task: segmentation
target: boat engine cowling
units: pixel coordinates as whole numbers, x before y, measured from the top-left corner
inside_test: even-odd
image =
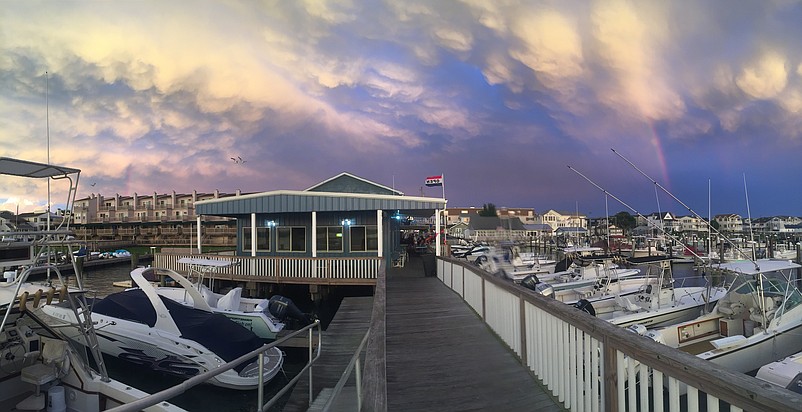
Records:
[[[269,313],[281,321],[287,320],[288,318],[297,320],[308,324],[312,323],[311,317],[300,310],[289,297],[278,295],[274,295],[269,299],[268,308]]]
[[[580,300],[576,302],[573,306],[576,308],[589,314],[592,316],[596,316],[595,308],[593,307],[591,302],[585,299],[580,299]]]
[[[554,293],[553,287],[546,283],[540,282],[536,275],[532,274],[527,276],[521,281],[521,285],[526,288],[536,292],[546,297],[552,297]]]

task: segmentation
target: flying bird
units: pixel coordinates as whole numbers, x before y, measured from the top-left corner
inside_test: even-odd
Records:
[[[248,161],[243,159],[239,156],[235,157],[237,158],[232,157],[230,158],[234,163],[239,164],[243,164]]]
[[[92,182],[90,186],[94,187],[96,184],[96,182],[93,182],[93,184]]]

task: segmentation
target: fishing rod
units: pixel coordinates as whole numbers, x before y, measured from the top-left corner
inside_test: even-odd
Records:
[[[579,175],[606,195],[611,197],[635,213],[639,217],[645,220],[650,225],[659,230],[663,234],[683,245],[685,244],[680,240],[666,231],[661,227],[652,222],[637,210],[622,200],[606,190],[597,184],[589,178],[568,164],[568,168]],[[704,259],[697,254],[691,249],[686,246],[686,250],[688,251],[701,262],[704,263]]]
[[[659,183],[644,172],[628,159],[614,149],[611,148],[612,152],[618,156],[655,185],[684,207],[698,219],[705,221],[710,232],[720,236],[742,256],[754,264],[756,270],[760,270],[759,266],[755,260],[750,257],[726,236],[716,229],[708,222],[681,200],[674,195]]]

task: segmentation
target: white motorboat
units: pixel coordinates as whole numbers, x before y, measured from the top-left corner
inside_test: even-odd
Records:
[[[785,388],[794,392],[802,394],[802,351],[778,361],[765,365],[758,370],[756,377],[763,380]]]
[[[644,335],[664,344],[674,347],[733,370],[746,373],[756,370],[762,366],[793,354],[799,351],[799,337],[802,333],[802,295],[795,285],[790,273],[801,266],[791,261],[761,259],[756,261],[736,261],[713,266],[736,277],[725,296],[721,298],[711,312],[695,319],[648,331]]]
[[[137,268],[130,274],[138,288],[112,294],[95,302],[92,307],[92,318],[94,322],[100,350],[105,354],[175,376],[188,378],[221,366],[261,347],[265,342],[253,333],[223,315],[189,307],[159,295],[143,275],[147,268]],[[246,363],[213,377],[208,383],[223,387],[244,390],[257,388],[259,380],[258,363],[255,358],[251,363]],[[279,349],[271,348],[265,354],[263,382],[267,382],[278,373],[283,362],[283,355]],[[43,312],[66,324],[77,325],[75,313],[63,304],[53,304],[42,307]],[[87,345],[81,336],[64,328],[66,334],[79,343]]]
[[[176,287],[155,286],[156,293],[187,306],[210,312],[220,313],[264,339],[274,340],[277,334],[285,327],[285,320],[292,317],[305,325],[312,322],[311,318],[300,311],[288,297],[275,295],[269,299],[248,298],[242,297],[242,287],[232,288],[226,295],[212,292],[215,271],[235,265],[231,261],[205,258],[180,258],[177,263],[186,265],[189,269],[187,277],[169,269],[148,267],[142,272],[146,279],[157,279],[163,276],[167,276],[177,283]],[[210,286],[206,286],[203,282],[208,282]]]
[[[676,286],[677,279],[673,278],[671,271],[671,257],[655,257],[647,264],[645,280],[636,293],[615,295],[613,299],[609,299],[592,302],[583,300],[576,303],[575,306],[599,318],[620,326],[628,326],[637,324],[644,328],[652,328],[694,319],[709,311],[726,293],[727,289],[722,286]],[[651,274],[653,267],[657,272],[656,277]],[[678,279],[684,284],[685,279]]]

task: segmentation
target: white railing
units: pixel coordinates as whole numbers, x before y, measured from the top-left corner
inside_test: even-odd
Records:
[[[734,372],[681,351],[668,347],[589,315],[570,306],[542,296],[490,274],[468,263],[450,258],[438,258],[438,278],[460,295],[556,398],[570,411],[698,411],[703,404],[708,412],[724,408],[734,412],[746,410],[797,411],[802,403],[802,396],[744,374]]]
[[[186,257],[199,257],[222,260],[234,263],[233,266],[222,268],[216,272],[215,277],[221,279],[233,276],[241,276],[254,277],[276,282],[297,281],[302,283],[306,280],[318,282],[332,280],[375,282],[382,258],[374,257],[330,258],[261,257],[217,255],[198,255],[157,253],[154,258],[153,266],[174,270],[180,273],[186,273],[190,267],[186,264],[178,263],[179,259]]]

